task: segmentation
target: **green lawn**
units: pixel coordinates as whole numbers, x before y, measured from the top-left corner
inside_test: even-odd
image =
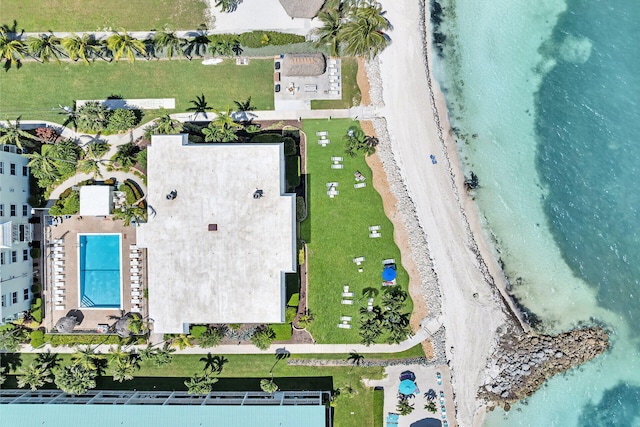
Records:
[[[207,2],[203,0],[112,0],[88,3],[84,0],[6,0],[0,0],[0,10],[2,14],[2,24],[11,25],[14,19],[18,22],[18,31],[23,29],[27,32],[50,31],[93,31],[125,28],[129,31],[160,29],[167,27],[174,29],[197,29],[201,24],[206,24]]]
[[[307,136],[307,173],[308,217],[301,225],[301,238],[308,243],[308,303],[315,319],[309,330],[318,342],[345,343],[359,343],[359,308],[367,306],[367,298],[362,295],[363,288],[372,287],[382,292],[382,260],[392,258],[396,260],[399,286],[406,290],[408,285],[408,275],[401,265],[400,252],[393,240],[393,225],[385,215],[381,197],[372,186],[371,171],[362,155],[352,159],[345,154],[343,138],[349,126],[358,124],[349,120],[311,120],[303,122],[303,129]],[[343,305],[341,294],[346,283],[350,286],[350,291],[355,293],[354,305]],[[328,131],[331,143],[324,148],[317,143],[316,131]],[[354,173],[358,169],[366,178],[366,188],[354,189]],[[332,199],[328,197],[326,182],[338,182],[339,195]],[[352,329],[337,329],[340,316],[352,316]],[[332,156],[343,156],[344,169],[330,169]],[[370,238],[368,226],[381,225],[381,238]],[[364,271],[360,274],[352,258],[364,256],[366,260],[362,265]],[[381,293],[375,298],[374,305],[380,304]],[[411,312],[412,302],[408,300],[406,310]]]
[[[357,82],[357,76],[358,66],[356,58],[344,57],[342,60],[342,88],[343,92],[341,100],[317,100],[311,101],[312,109],[347,109],[353,106],[359,105],[361,100],[361,94]]]
[[[279,362],[273,370],[275,383],[283,390],[332,390],[347,386],[351,383],[356,392],[354,396],[339,396],[335,409],[334,419],[336,427],[360,427],[373,425],[373,389],[365,388],[360,381],[361,378],[381,379],[383,375],[383,367],[353,367],[344,367],[288,366],[284,360]],[[200,361],[201,355],[180,355],[173,357],[172,363],[162,368],[157,368],[147,362],[143,363],[141,369],[133,380],[122,383],[115,382],[108,376],[98,379],[98,389],[185,390],[184,380],[196,373],[201,373],[205,364]],[[224,355],[230,361],[225,365],[219,382],[214,385],[214,390],[221,391],[260,390],[259,383],[260,379],[269,378],[269,371],[275,363],[275,355]],[[21,354],[21,364],[26,366],[35,358],[35,354]],[[14,377],[9,377],[3,388],[15,388]],[[61,355],[61,365],[69,363],[70,355]],[[307,355],[307,358],[315,358],[315,355]],[[216,354],[214,347],[211,354]]]
[[[63,122],[63,117],[54,110],[61,105],[71,105],[75,99],[103,99],[113,94],[128,98],[176,98],[176,112],[184,112],[192,105],[188,102],[203,92],[210,106],[220,109],[233,104],[234,100],[246,100],[247,96],[252,96],[252,104],[259,109],[273,109],[274,105],[272,89],[273,60],[252,60],[249,66],[237,66],[234,59],[227,59],[221,64],[214,66],[203,66],[199,60],[148,61],[139,60],[132,64],[126,62],[112,63],[98,61],[90,65],[78,63],[47,64],[27,63],[20,70],[13,68],[0,76],[0,120],[13,119],[21,115],[23,119],[37,119]],[[144,122],[159,115],[160,110],[145,110]]]

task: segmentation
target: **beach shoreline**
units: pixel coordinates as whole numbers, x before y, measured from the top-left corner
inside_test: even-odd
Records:
[[[443,336],[445,358],[452,370],[458,425],[481,426],[488,408],[476,395],[484,379],[487,362],[501,335],[509,330],[529,330],[506,292],[507,281],[485,237],[476,206],[464,187],[464,176],[448,114],[445,99],[432,73],[431,33],[429,11],[422,0],[416,4],[409,2],[382,2],[389,20],[396,25],[389,35],[402,43],[392,43],[378,58],[367,65],[372,104],[384,119],[373,120],[377,135],[380,139],[379,154],[388,177],[391,190],[400,202],[399,208],[414,240],[412,249],[414,260],[419,267],[430,316],[443,314],[445,329]],[[408,225],[415,219],[425,245],[424,250],[415,250],[416,232]],[[395,182],[393,168],[398,168],[400,182]],[[409,203],[402,203],[404,192]],[[439,292],[441,296],[441,308],[437,302]],[[434,347],[440,346],[434,335]]]

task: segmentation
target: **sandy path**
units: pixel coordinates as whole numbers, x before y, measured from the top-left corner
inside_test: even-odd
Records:
[[[394,28],[389,34],[394,42],[380,56],[380,68],[385,106],[381,110],[386,120],[395,158],[415,207],[421,225],[426,235],[430,254],[442,293],[442,310],[445,317],[447,356],[451,363],[457,408],[457,419],[460,426],[480,425],[485,410],[476,402],[476,393],[482,381],[484,368],[497,331],[505,322],[506,316],[501,300],[483,259],[490,258],[489,254],[479,258],[477,245],[469,227],[477,228],[476,221],[468,222],[468,215],[475,216],[475,211],[462,209],[468,202],[462,188],[464,179],[451,134],[443,98],[437,87],[433,87],[434,105],[431,104],[430,82],[434,77],[426,75],[423,57],[422,33],[424,14],[423,3],[409,0],[396,1],[382,0],[383,5]],[[431,153],[439,162],[433,165],[429,159]],[[441,141],[439,125],[445,130]],[[427,254],[413,254],[416,258]],[[434,114],[434,106],[439,115]]]

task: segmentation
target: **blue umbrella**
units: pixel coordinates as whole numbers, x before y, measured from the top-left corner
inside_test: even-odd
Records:
[[[414,394],[414,393],[416,389],[416,384],[412,381],[407,379],[400,382],[399,388],[399,392],[404,395],[409,395]]]
[[[391,267],[385,267],[382,273],[382,279],[385,281],[391,281],[395,279],[396,277],[396,270]]]

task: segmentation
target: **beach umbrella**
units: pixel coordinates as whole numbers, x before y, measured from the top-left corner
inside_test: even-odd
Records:
[[[416,386],[414,382],[408,379],[401,381],[399,387],[399,392],[404,395],[409,395],[414,394],[415,390],[416,390]]]
[[[396,277],[396,270],[391,267],[385,267],[382,273],[382,279],[385,281],[391,281],[395,279]]]
[[[72,333],[74,328],[78,323],[75,317],[71,316],[67,316],[60,318],[57,322],[55,326],[56,331],[60,333]]]

